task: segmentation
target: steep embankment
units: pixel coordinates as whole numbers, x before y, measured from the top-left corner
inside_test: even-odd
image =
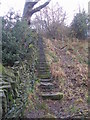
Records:
[[[64,93],[64,98],[60,105],[56,105],[56,109],[59,111],[56,110],[57,112],[58,117],[60,117],[58,114],[59,113],[60,113],[62,117],[63,114],[63,118],[65,116],[86,115],[88,114],[88,103],[87,105],[88,89],[87,87],[88,83],[88,47],[88,42],[86,41],[82,41],[74,40],[72,41],[68,39],[69,40],[63,41],[64,42],[58,40],[54,40],[50,41],[50,40],[45,41],[47,47],[46,48],[46,55],[50,65],[52,73],[53,76],[58,78],[57,82],[58,82],[62,92]],[[52,110],[53,106],[51,109],[54,113],[54,110]],[[61,105],[61,109],[60,107]]]
[[[25,117],[30,118],[40,118],[44,117],[51,118],[61,118],[82,116],[87,116],[88,112],[88,106],[87,102],[88,92],[87,84],[88,78],[88,68],[87,64],[88,46],[87,42],[73,41],[65,41],[63,42],[58,40],[54,40],[44,39],[44,48],[46,57],[45,60],[43,54],[44,56],[44,51],[42,52],[43,47],[39,52],[40,54],[39,59],[41,63],[38,66],[39,69],[37,70],[40,72],[39,81],[40,81],[36,87],[34,94],[30,95],[28,99],[29,99],[29,103],[27,107],[27,109],[25,113]],[[62,97],[59,99],[52,99],[49,93],[53,90],[55,92],[60,92],[63,97]],[[42,88],[46,94],[46,92],[47,90],[48,94],[45,98],[49,98],[43,100],[42,97],[41,92],[42,94]],[[43,70],[41,70],[40,65],[42,66],[43,62],[42,61],[44,60],[44,67],[42,68]],[[49,68],[45,69],[47,65],[48,64]],[[47,74],[44,72],[48,71]],[[44,80],[44,83],[41,82]],[[44,74],[46,75],[41,75]],[[48,80],[48,85],[47,83]],[[47,60],[47,64],[46,63]]]

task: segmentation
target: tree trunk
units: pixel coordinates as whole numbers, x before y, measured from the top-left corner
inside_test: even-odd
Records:
[[[33,14],[39,11],[43,8],[48,5],[51,0],[49,0],[43,4],[38,7],[37,7],[33,9],[33,7],[41,0],[30,1],[32,0],[26,0],[23,13],[23,17],[28,23],[29,26],[30,24],[31,18]]]

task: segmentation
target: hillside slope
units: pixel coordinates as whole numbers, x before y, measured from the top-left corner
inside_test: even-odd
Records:
[[[30,95],[28,99],[30,99],[29,100],[26,111],[25,112],[25,117],[30,118],[40,118],[44,117],[51,118],[59,118],[76,117],[87,116],[88,114],[88,105],[87,101],[88,95],[88,86],[87,88],[88,82],[88,43],[87,41],[69,40],[69,39],[65,41],[55,40],[44,39],[44,45],[45,45],[44,49],[46,57],[46,60],[50,68],[50,71],[51,77],[54,81],[54,85],[58,86],[58,91],[62,92],[64,95],[65,96],[61,99],[63,100],[56,100],[54,101],[49,99],[43,100],[39,95],[41,92],[38,86],[41,84],[39,83],[37,84],[35,88],[34,94]]]

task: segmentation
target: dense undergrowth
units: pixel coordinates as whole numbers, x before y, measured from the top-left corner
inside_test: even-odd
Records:
[[[28,95],[33,92],[35,83],[36,83],[37,79],[35,74],[36,68],[35,69],[36,65],[38,56],[37,51],[37,45],[38,37],[37,33],[30,28],[28,26],[26,22],[21,20],[15,19],[16,21],[15,22],[11,19],[2,18],[2,26],[3,24],[2,31],[2,63],[0,63],[0,99],[2,104],[2,108],[0,111],[0,117],[2,117],[4,119],[10,118],[14,118],[23,117],[23,112],[27,103],[28,103]]]

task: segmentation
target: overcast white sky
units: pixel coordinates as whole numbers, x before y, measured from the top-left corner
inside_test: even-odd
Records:
[[[88,3],[90,0],[51,0],[50,4],[48,5],[52,5],[53,4],[54,5],[57,1],[59,3],[62,8],[63,6],[63,10],[66,11],[67,15],[67,19],[68,23],[69,24],[73,18],[73,16],[77,11],[78,13],[79,7],[82,9],[84,8],[87,13],[88,11]],[[25,0],[0,0],[1,5],[0,6],[0,16],[2,16],[6,14],[11,8],[14,8],[15,11],[18,11],[22,14],[25,2]],[[47,0],[41,0],[43,2]]]

